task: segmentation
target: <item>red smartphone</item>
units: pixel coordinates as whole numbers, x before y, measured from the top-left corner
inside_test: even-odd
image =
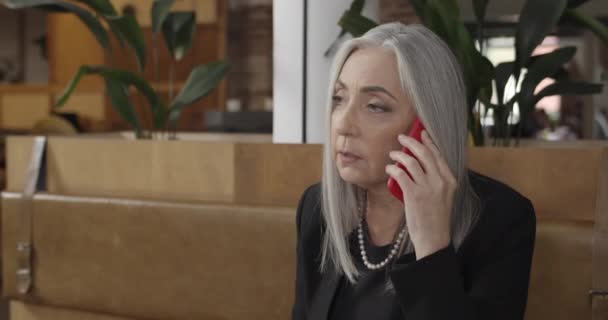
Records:
[[[421,136],[422,132],[425,128],[417,116],[412,125],[408,135],[413,138],[422,143]],[[393,195],[403,203],[403,192],[400,187],[396,180],[391,177],[390,176],[387,185],[388,188]],[[400,163],[396,161],[396,165],[407,173],[410,178],[412,177],[406,168]],[[402,151],[407,154],[417,159],[413,153],[406,147],[403,147]]]

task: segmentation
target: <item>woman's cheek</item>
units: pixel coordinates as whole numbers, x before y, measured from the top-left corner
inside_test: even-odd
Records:
[[[372,157],[373,167],[378,170],[380,170],[383,172],[386,165],[392,162],[392,161],[389,156],[390,148],[390,147],[382,145],[378,145],[376,149],[372,152],[373,156]]]

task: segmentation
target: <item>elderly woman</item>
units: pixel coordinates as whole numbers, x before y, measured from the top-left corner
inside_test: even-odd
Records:
[[[423,26],[391,23],[376,27],[362,36],[344,43],[335,58],[330,80],[330,100],[326,113],[327,138],[324,149],[322,182],[308,188],[301,198],[297,212],[297,255],[296,288],[292,319],[406,320],[465,319],[523,319],[526,303],[536,224],[534,208],[529,200],[505,184],[467,169],[467,108],[461,70],[454,56],[444,42]],[[416,118],[426,127],[420,142],[406,135]],[[403,192],[403,202],[394,197],[386,186],[388,178],[394,178]],[[416,158],[402,151],[406,146]],[[406,167],[409,175],[395,164]]]

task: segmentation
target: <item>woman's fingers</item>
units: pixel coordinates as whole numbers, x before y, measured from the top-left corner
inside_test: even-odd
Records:
[[[425,146],[432,152],[436,166],[440,175],[449,182],[455,185],[456,181],[450,169],[441,153],[438,148],[432,140],[426,130],[422,131],[422,141]]]
[[[405,197],[405,190],[411,190],[411,188],[415,186],[415,182],[408,176],[404,170],[400,168],[396,165],[391,164],[386,166],[385,171],[388,174],[395,180],[401,189]]]
[[[402,151],[391,151],[388,156],[393,160],[399,163],[405,167],[408,171],[412,177],[413,182],[417,184],[421,184],[426,183],[427,178],[423,169],[418,161],[413,157],[407,154]],[[398,168],[402,171],[404,170]]]
[[[410,150],[418,160],[422,168],[427,175],[433,179],[439,178],[438,168],[436,163],[435,156],[432,151],[428,149],[425,145],[413,138],[405,135],[400,135],[399,140],[402,145]]]

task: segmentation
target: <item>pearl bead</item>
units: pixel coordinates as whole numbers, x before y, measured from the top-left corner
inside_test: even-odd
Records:
[[[365,248],[364,241],[362,234],[362,219],[359,224],[358,233],[359,231],[359,241],[360,253],[362,257],[364,265],[371,270],[377,270],[385,266],[388,262],[392,260],[397,253],[400,244],[403,237],[404,232],[403,231],[400,233],[398,238],[393,245],[388,256],[383,260],[379,263],[375,264],[369,262]]]

